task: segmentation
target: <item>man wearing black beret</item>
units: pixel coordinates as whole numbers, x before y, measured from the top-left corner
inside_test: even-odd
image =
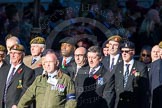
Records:
[[[115,108],[149,108],[149,88],[148,73],[146,65],[140,62],[135,60],[133,57],[135,53],[135,47],[134,43],[130,42],[131,41],[127,41],[122,44],[121,45],[121,53],[123,61],[119,63],[114,67],[113,71],[114,75],[112,78],[113,80],[114,78],[114,84],[116,96],[115,97]]]
[[[70,64],[71,62],[75,62],[74,59],[74,55],[73,57],[74,53],[75,49],[76,49],[75,44],[76,41],[75,40],[73,37],[67,37],[63,38],[61,41],[60,39],[61,48],[61,52],[60,50],[61,54],[61,57],[59,59],[59,68],[65,73],[69,75],[71,74],[67,73],[66,68],[71,65]]]

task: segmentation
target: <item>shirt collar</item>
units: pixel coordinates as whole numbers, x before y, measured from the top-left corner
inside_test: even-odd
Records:
[[[15,66],[11,65],[11,68],[15,68],[15,71],[19,68],[22,63],[19,64]]]
[[[72,57],[72,56],[68,57],[66,59],[66,64],[67,64],[71,61]],[[65,58],[63,58],[62,64],[63,62]]]
[[[37,62],[41,57],[40,56],[36,56],[36,57],[31,58],[34,60],[35,58]]]
[[[132,59],[132,60],[126,63],[124,60],[124,65],[128,64],[133,65],[134,61],[134,59]]]
[[[49,75],[52,79],[53,78],[58,75],[58,70],[57,70],[52,73],[48,73],[48,77]]]
[[[110,59],[111,61],[113,57],[114,59],[114,65],[116,65],[118,59],[120,55],[121,54],[116,54],[118,55],[112,56],[110,54]]]

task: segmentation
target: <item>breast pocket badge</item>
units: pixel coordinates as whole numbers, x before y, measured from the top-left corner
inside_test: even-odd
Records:
[[[103,85],[104,82],[102,77],[99,77],[97,83],[99,85]]]

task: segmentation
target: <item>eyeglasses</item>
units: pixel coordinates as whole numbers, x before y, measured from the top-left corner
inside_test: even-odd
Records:
[[[150,57],[150,55],[148,54],[142,54],[143,57]]]
[[[121,50],[121,53],[125,53],[123,52],[128,53],[133,50]]]

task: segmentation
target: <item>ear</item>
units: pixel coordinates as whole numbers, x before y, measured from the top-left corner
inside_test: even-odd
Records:
[[[99,61],[102,61],[102,57],[100,57]]]
[[[75,45],[74,47],[73,45],[73,51],[77,50],[76,49]]]
[[[56,63],[57,66],[59,66],[59,60],[57,60]]]
[[[131,50],[131,54],[134,55],[135,55],[135,50],[134,48],[132,52]]]
[[[41,52],[42,52],[46,49],[44,48],[45,47],[41,48]]]

